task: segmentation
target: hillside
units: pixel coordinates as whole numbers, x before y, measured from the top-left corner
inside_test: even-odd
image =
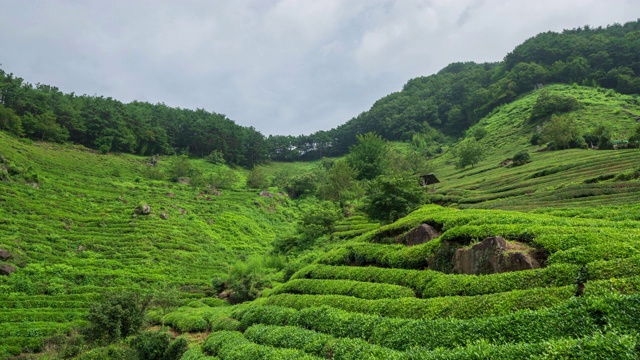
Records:
[[[282,195],[269,198],[258,196],[258,191],[245,189],[243,177],[220,193],[166,180],[151,180],[150,175],[170,171],[170,160],[161,157],[157,167],[151,167],[145,158],[128,155],[101,155],[84,147],[41,142],[33,144],[0,133],[0,217],[0,247],[12,256],[1,265],[9,265],[18,270],[10,276],[0,276],[0,324],[0,358],[26,351],[42,351],[46,337],[58,332],[67,333],[85,323],[84,317],[94,298],[108,290],[140,289],[144,291],[158,291],[165,288],[178,288],[183,299],[196,299],[211,295],[211,278],[228,272],[228,265],[247,255],[267,252],[274,237],[291,232],[291,219],[296,217],[295,205]],[[226,167],[193,160],[191,164],[206,174],[217,174]],[[136,208],[145,204],[150,207],[150,214],[135,215]]]
[[[551,206],[561,207],[574,206],[624,205],[637,202],[640,188],[635,175],[640,169],[640,154],[637,149],[619,150],[600,150],[574,149],[559,151],[541,151],[545,146],[530,144],[530,140],[543,124],[544,120],[532,122],[528,119],[539,96],[543,93],[576,98],[581,105],[578,109],[558,116],[574,118],[581,134],[587,134],[602,125],[610,130],[612,139],[628,139],[636,128],[640,117],[640,106],[637,96],[623,95],[603,89],[576,86],[554,85],[530,93],[515,101],[498,108],[468,131],[469,136],[481,128],[486,135],[478,141],[486,151],[486,158],[473,167],[457,170],[453,164],[454,158],[451,151],[433,160],[434,172],[442,182],[437,185],[431,201],[458,204],[462,207],[471,207],[526,210]],[[530,152],[531,161],[521,166],[504,166],[503,162],[523,150]]]

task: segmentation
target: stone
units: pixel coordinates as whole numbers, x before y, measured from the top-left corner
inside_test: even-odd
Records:
[[[264,190],[260,192],[259,195],[260,196],[268,198],[273,198],[274,195],[268,191]]]
[[[0,264],[0,275],[7,276],[16,271],[16,268],[10,265],[6,264]]]
[[[165,195],[168,197],[169,197],[173,198],[177,196],[175,194],[171,192],[167,192]]]
[[[427,224],[422,224],[417,227],[395,238],[395,243],[402,243],[408,246],[411,246],[425,243],[431,241],[431,240],[440,236],[440,233],[436,229],[431,226]]]
[[[12,256],[8,251],[4,249],[0,249],[0,260],[7,260],[11,258]]]
[[[485,239],[481,242],[470,247],[455,250],[453,261],[453,272],[460,274],[490,274],[517,271],[540,268],[541,264],[544,260],[540,252],[521,243],[515,242],[506,243],[505,239],[499,236],[493,236]]]
[[[161,213],[160,216],[161,219],[166,220],[168,219],[168,215],[165,213]]]

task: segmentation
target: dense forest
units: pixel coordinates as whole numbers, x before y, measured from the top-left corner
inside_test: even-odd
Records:
[[[412,79],[401,90],[377,101],[371,109],[333,129],[300,136],[265,136],[253,128],[240,126],[224,115],[206,111],[172,108],[165,105],[134,102],[126,104],[111,98],[63,93],[54,87],[40,84],[32,85],[20,78],[0,70],[0,129],[35,139],[63,142],[70,141],[104,152],[125,152],[145,155],[187,152],[192,156],[203,157],[216,151],[222,154],[226,163],[250,167],[268,160],[288,161],[317,159],[326,156],[343,156],[356,141],[356,134],[375,132],[388,140],[407,141],[417,134],[458,137],[470,126],[499,106],[509,102],[541,85],[552,83],[572,83],[609,88],[627,94],[640,93],[640,20],[632,22],[596,28],[584,27],[558,33],[546,32],[525,41],[498,63],[452,63],[434,75]]]

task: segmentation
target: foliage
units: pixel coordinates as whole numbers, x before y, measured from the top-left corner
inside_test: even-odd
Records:
[[[332,166],[327,170],[323,181],[320,186],[319,193],[322,199],[339,202],[343,207],[347,201],[352,200],[357,197],[358,184],[356,181],[356,171],[352,168],[351,168],[346,160],[339,160],[334,162]]]
[[[552,115],[549,121],[544,124],[541,136],[543,141],[551,144],[551,147],[557,150],[570,148],[573,147],[579,147],[582,145],[583,141],[578,140],[579,134],[579,129],[575,121],[572,117],[561,117]]]
[[[188,349],[187,341],[181,337],[174,340],[169,333],[154,331],[147,331],[141,333],[131,341],[131,346],[135,349],[139,360],[179,360],[184,352]]]
[[[386,165],[385,161],[389,150],[389,145],[382,137],[372,132],[361,135],[357,135],[357,139],[358,143],[350,148],[347,160],[350,167],[356,170],[358,180],[362,179],[371,180],[384,173]]]
[[[225,189],[230,189],[235,187],[240,180],[240,178],[236,171],[227,167],[224,167],[219,169],[213,173],[207,176],[206,182],[212,186],[216,188]]]
[[[285,185],[284,189],[288,194],[290,198],[294,199],[309,195],[315,194],[317,190],[318,185],[318,181],[317,176],[313,173],[309,173],[307,174],[295,176],[289,179]]]
[[[4,106],[0,103],[0,130],[3,130],[20,137],[23,133],[22,121],[20,117],[11,109]]]
[[[558,114],[572,111],[578,108],[580,104],[576,98],[568,95],[562,95],[547,91],[542,91],[538,97],[535,104],[532,109],[529,121],[532,122],[548,117],[554,114]]]
[[[188,178],[191,174],[192,168],[187,155],[184,154],[179,156],[174,156],[171,162],[170,176],[173,181],[176,181],[181,178]]]
[[[224,154],[219,150],[213,150],[206,158],[207,161],[213,164],[225,164]]]
[[[413,176],[380,176],[373,181],[370,186],[363,210],[371,218],[389,222],[394,221],[404,216],[425,202],[426,197],[424,190],[419,185],[417,178]]]
[[[518,166],[523,165],[529,162],[530,162],[530,153],[525,150],[524,150],[515,154],[512,159],[513,163],[514,166]]]
[[[453,150],[453,154],[456,159],[456,168],[461,169],[465,168],[467,166],[472,166],[472,167],[484,158],[484,149],[480,143],[478,143],[474,137],[469,137],[460,142]]]
[[[631,145],[636,148],[640,148],[640,125],[638,125],[635,130],[635,131],[632,136],[628,140]]]
[[[269,182],[264,168],[260,166],[255,166],[247,178],[247,186],[251,188],[260,189],[264,189],[269,186]]]
[[[161,309],[162,313],[162,329],[164,329],[165,323],[165,318],[167,313],[171,310],[178,306],[180,302],[180,292],[174,287],[165,287],[158,290],[153,296],[151,304],[152,305]]]
[[[146,310],[151,300],[150,296],[143,295],[137,292],[132,292],[125,291],[121,292],[110,292],[105,294],[100,301],[93,304],[90,308],[87,317],[89,325],[86,331],[87,337],[91,340],[99,342],[112,342],[120,340],[137,333],[143,324]]]
[[[266,270],[263,256],[251,256],[245,261],[237,261],[230,268],[227,276],[226,284],[226,288],[232,290],[233,292],[229,299],[232,303],[240,303],[246,301],[252,300],[260,296],[263,289],[269,286],[270,282],[265,277]]]

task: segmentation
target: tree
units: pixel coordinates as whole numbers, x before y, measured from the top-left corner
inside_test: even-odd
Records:
[[[419,184],[417,176],[380,176],[371,183],[368,196],[365,200],[365,205],[363,209],[370,218],[388,222],[394,221],[406,215],[421,205],[425,203],[426,197],[425,191]]]
[[[255,166],[247,178],[247,186],[251,188],[260,189],[265,189],[269,186],[269,182],[264,168],[260,166]]]
[[[167,312],[176,307],[180,302],[180,293],[176,288],[172,287],[165,287],[154,294],[152,302],[152,306],[153,305],[160,308],[162,312],[162,329],[164,329],[165,323],[165,319]]]
[[[386,163],[385,165],[386,156],[389,150],[389,145],[382,137],[372,132],[361,135],[357,135],[358,144],[351,146],[347,159],[349,165],[358,172],[357,178],[360,180],[364,179],[371,180],[385,172]]]
[[[541,132],[541,139],[547,143],[551,143],[551,146],[555,149],[566,149],[572,147],[579,135],[579,130],[577,125],[572,117],[561,117],[554,115],[552,115],[550,120],[545,123]]]
[[[326,200],[337,201],[342,207],[348,201],[355,197],[354,193],[357,188],[357,183],[356,179],[357,172],[349,166],[346,160],[338,160],[327,170],[323,184],[320,187],[320,197]]]
[[[473,166],[483,159],[484,155],[484,150],[482,146],[476,140],[473,136],[471,136],[462,141],[453,149],[453,153],[456,158],[456,168],[461,169],[465,168],[467,166]]]
[[[89,325],[86,331],[87,336],[90,340],[109,343],[123,339],[138,332],[144,321],[145,314],[151,300],[151,296],[129,291],[111,292],[104,294],[100,300],[91,305],[87,318]]]
[[[7,108],[0,104],[0,130],[4,130],[14,135],[19,136],[23,135],[23,130],[21,118],[11,109]]]
[[[191,165],[188,156],[185,154],[180,156],[175,156],[172,160],[170,174],[172,180],[177,181],[181,178],[189,177],[191,170]]]

